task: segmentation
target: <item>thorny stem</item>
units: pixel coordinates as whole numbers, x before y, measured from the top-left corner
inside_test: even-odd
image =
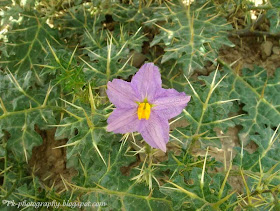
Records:
[[[251,37],[255,36],[259,36],[274,37],[280,37],[280,33],[272,33],[264,31],[259,31],[253,30],[255,31],[247,30],[242,29],[244,30],[239,30],[229,34],[229,36],[236,36],[243,37],[247,37],[251,36]]]
[[[274,7],[270,5],[266,4],[268,5],[254,6],[250,6],[246,9],[249,11],[250,10],[267,10],[275,8]]]
[[[185,160],[186,158],[186,156],[191,153],[189,153],[190,151],[193,147],[197,140],[197,138],[195,137],[191,137],[193,138],[189,141],[191,142],[189,143],[187,148],[186,151],[184,158]]]
[[[152,149],[150,145],[146,144],[146,151],[148,158],[148,164],[149,170],[151,170],[152,162],[152,157],[153,157],[152,153]]]

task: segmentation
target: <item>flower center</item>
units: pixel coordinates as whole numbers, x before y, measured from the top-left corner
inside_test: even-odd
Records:
[[[148,120],[150,116],[151,109],[151,105],[149,103],[145,102],[141,103],[140,103],[138,107],[137,114],[138,114],[138,118],[139,120],[144,119]]]

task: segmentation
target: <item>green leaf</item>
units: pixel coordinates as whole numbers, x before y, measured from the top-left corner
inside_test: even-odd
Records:
[[[270,23],[270,32],[274,34],[276,34],[280,32],[280,6],[279,4],[279,8],[270,9],[268,10],[266,15]]]
[[[231,195],[231,187],[227,184],[224,190],[224,197],[222,201],[219,197],[219,191],[225,178],[221,174],[217,174],[211,178],[206,172],[204,175],[204,185],[201,185],[201,177],[203,176],[201,168],[195,168],[191,171],[182,176],[179,175],[174,177],[171,181],[161,187],[160,191],[171,198],[175,206],[173,207],[177,210],[198,210],[196,209],[205,210],[217,210],[220,206],[221,210],[233,210],[233,208],[229,209],[226,209],[227,205],[236,197]],[[227,195],[230,198],[226,198]]]
[[[126,79],[131,75],[135,73],[137,69],[132,66],[132,51],[141,51],[143,42],[146,40],[141,28],[138,28],[136,32],[130,32],[126,25],[116,25],[114,32],[111,33],[109,30],[96,30],[95,26],[91,29],[86,29],[83,38],[83,42],[85,43],[85,47],[83,53],[89,57],[89,62],[87,57],[80,58],[86,65],[84,71],[86,78],[90,81],[94,81],[97,86],[101,86],[105,85],[109,81],[117,77],[123,77],[121,78]]]
[[[164,49],[165,53],[162,58],[161,62],[163,63],[169,60],[176,60],[182,65],[184,73],[188,76],[192,74],[195,69],[202,69],[204,65],[204,61],[208,60],[214,62],[216,58],[218,49],[223,45],[233,46],[233,44],[228,40],[226,31],[231,29],[230,25],[226,23],[226,20],[218,15],[214,6],[208,1],[196,1],[188,5],[181,2],[179,3],[165,3],[166,7],[159,7],[154,13],[154,19],[152,20],[156,26],[160,29],[160,33],[156,35],[151,44],[153,46],[163,41],[166,47]],[[158,21],[164,21],[163,25],[159,24]]]
[[[107,84],[107,82],[119,76],[125,79],[136,72],[136,68],[127,63],[130,61],[129,53],[129,49],[125,48],[125,44],[119,47],[113,44],[112,36],[108,42],[107,46],[102,48],[95,51],[88,49],[84,52],[90,57],[90,62],[83,60],[87,65],[84,69],[85,76],[89,80],[95,80],[97,86],[101,86]]]
[[[102,146],[100,150],[104,152],[104,159],[108,161],[107,167],[104,165],[100,166],[97,162],[92,162],[90,168],[85,168],[85,171],[88,177],[88,181],[98,186],[95,187],[81,188],[87,194],[83,196],[83,200],[106,202],[107,204],[106,210],[122,210],[120,209],[129,210],[154,210],[158,209],[165,210],[173,210],[171,201],[164,197],[164,195],[160,193],[157,187],[154,188],[152,192],[150,192],[148,186],[143,184],[139,184],[130,179],[137,174],[132,168],[128,177],[122,173],[122,168],[129,167],[130,163],[134,162],[134,157],[129,157],[125,155],[125,149],[126,145],[121,146],[121,145],[118,141],[118,135],[113,138],[106,138],[101,142]],[[84,162],[88,162],[86,159],[82,158]]]
[[[280,2],[277,0],[269,0],[270,4],[274,7],[280,7]]]
[[[180,140],[183,144],[184,147],[197,141],[198,140],[204,145],[208,146],[209,145],[220,146],[219,138],[216,133],[215,128],[222,128],[220,129],[225,130],[229,127],[235,126],[231,119],[235,118],[237,116],[229,116],[229,112],[231,111],[232,107],[232,101],[237,100],[229,97],[227,90],[228,84],[224,82],[225,74],[222,78],[220,73],[216,71],[217,72],[213,72],[208,76],[200,76],[199,78],[201,82],[191,83],[185,88],[187,95],[191,95],[191,99],[187,106],[183,111],[183,115],[185,119],[190,124],[186,127],[175,130],[172,134],[174,140]]]
[[[244,191],[247,195],[249,203],[248,206],[253,208],[258,205],[259,209],[272,209],[278,206],[278,202],[277,198],[280,196],[279,192],[280,178],[279,174],[280,168],[280,161],[279,157],[280,149],[279,129],[280,123],[275,131],[269,128],[262,129],[255,135],[251,135],[250,137],[257,145],[257,149],[253,152],[248,152],[246,149],[238,147],[236,148],[237,154],[234,160],[234,164],[240,167],[240,172],[247,177],[246,181],[243,181],[245,185]]]
[[[73,93],[81,97],[86,94],[86,99],[88,96],[88,92],[85,91],[86,85],[86,80],[84,74],[82,70],[83,66],[79,65],[75,56],[76,49],[72,52],[62,49],[57,50],[50,46],[49,47],[53,53],[47,55],[44,60],[49,65],[42,65],[43,69],[41,71],[39,76],[42,81],[51,81],[51,83],[54,86],[60,85],[61,90],[66,94]]]
[[[103,135],[105,135],[106,118],[105,117],[106,112],[101,109],[97,109],[91,110],[88,106],[81,104],[80,106],[65,102],[70,105],[65,108],[67,112],[71,116],[67,116],[62,119],[55,134],[56,139],[68,138],[69,140],[66,145],[67,146],[67,151],[68,167],[75,167],[80,165],[78,160],[80,156],[88,157],[92,153],[96,153],[99,157],[100,164],[106,165],[105,161],[102,155],[99,150],[98,144],[102,139]]]
[[[45,23],[46,19],[40,18],[37,13],[26,12],[22,12],[18,20],[12,21],[10,25],[11,29],[7,32],[6,37],[7,41],[3,43],[2,49],[5,53],[1,55],[1,59],[0,66],[5,69],[5,68],[9,68],[10,71],[15,74],[25,75],[27,71],[37,72],[40,70],[37,64],[44,64],[44,55],[47,55],[47,40],[52,43],[58,45],[56,30],[52,29]],[[41,80],[38,77],[37,75],[37,80]]]
[[[74,6],[65,9],[64,12],[54,19],[54,23],[61,27],[60,37],[67,40],[69,45],[77,45],[80,41],[83,45],[85,42],[83,37],[87,30],[93,33],[97,32],[103,28],[102,22],[106,21],[105,20],[105,13],[102,12],[104,8],[99,6],[93,5],[98,1],[94,1],[93,3],[78,5],[80,6]],[[107,2],[102,1],[104,5]]]
[[[274,165],[277,165],[275,169],[270,174],[280,169],[280,165],[278,165],[280,163],[279,154],[280,152],[279,131],[275,131],[269,128],[264,129],[260,130],[259,129],[258,134],[250,136],[251,140],[255,142],[258,146],[255,152],[251,153],[239,147],[237,148],[238,154],[235,158],[235,164],[241,167],[246,170],[250,170],[255,172],[259,172],[261,167],[262,171],[266,172],[270,170]],[[280,178],[278,178],[278,179],[280,183]]]
[[[259,67],[255,67],[253,71],[249,69],[243,69],[242,72],[237,72],[232,69],[227,69],[228,75],[226,79],[226,83],[230,84],[229,89],[229,94],[231,98],[235,98],[239,99],[239,103],[245,105],[241,108],[246,114],[239,118],[238,119],[237,123],[242,125],[243,127],[238,136],[243,140],[245,145],[247,144],[249,139],[249,135],[253,135],[258,132],[263,130],[268,127],[272,128],[277,127],[280,122],[280,86],[279,82],[280,78],[280,69],[276,69],[274,77],[268,78],[266,70]]]
[[[54,123],[54,116],[50,105],[48,100],[50,89],[46,90],[43,86],[39,92],[34,91],[31,85],[32,83],[32,74],[30,70],[24,78],[18,79],[11,74],[0,74],[0,82],[1,86],[0,93],[0,131],[6,131],[9,135],[9,140],[7,144],[7,149],[13,151],[14,155],[19,159],[24,159],[27,163],[31,155],[32,148],[41,144],[42,140],[41,136],[35,131],[35,126],[44,127],[48,124]],[[54,110],[57,107],[53,106]]]

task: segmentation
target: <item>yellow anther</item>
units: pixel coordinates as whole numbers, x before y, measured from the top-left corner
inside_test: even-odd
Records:
[[[148,120],[150,116],[151,109],[151,105],[148,103],[140,103],[138,108],[137,115],[138,113],[138,118],[139,120],[144,119]]]

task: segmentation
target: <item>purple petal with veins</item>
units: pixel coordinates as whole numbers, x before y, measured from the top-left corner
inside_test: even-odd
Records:
[[[141,97],[141,100],[144,100],[146,97],[148,101],[154,100],[153,99],[159,89],[161,89],[161,83],[162,85],[161,76],[158,67],[156,66],[152,63],[145,63],[140,69],[133,77],[131,82],[132,86],[135,91],[137,95]]]
[[[156,114],[154,112],[150,117],[148,121],[143,120],[140,125],[139,131],[141,134],[144,140],[151,146],[155,148],[158,148],[165,152],[166,152],[166,145],[169,139],[169,124],[167,119],[162,118]]]
[[[116,133],[129,133],[133,132],[138,131],[140,120],[138,120],[137,113],[137,108],[127,109],[120,108],[116,108],[109,117],[107,121],[108,122],[107,131],[112,132],[112,131]]]
[[[124,81],[120,79],[115,79],[111,82],[108,82],[106,91],[109,99],[117,108],[133,108],[137,107],[137,103],[136,102],[140,100],[139,97],[137,97],[133,89],[132,88],[131,83]]]
[[[179,92],[174,89],[162,89],[160,95],[157,96],[152,102],[153,106],[154,105],[153,109],[156,113],[164,118],[170,119],[180,114],[182,111],[187,105],[190,100],[191,97],[186,95],[184,92]]]

